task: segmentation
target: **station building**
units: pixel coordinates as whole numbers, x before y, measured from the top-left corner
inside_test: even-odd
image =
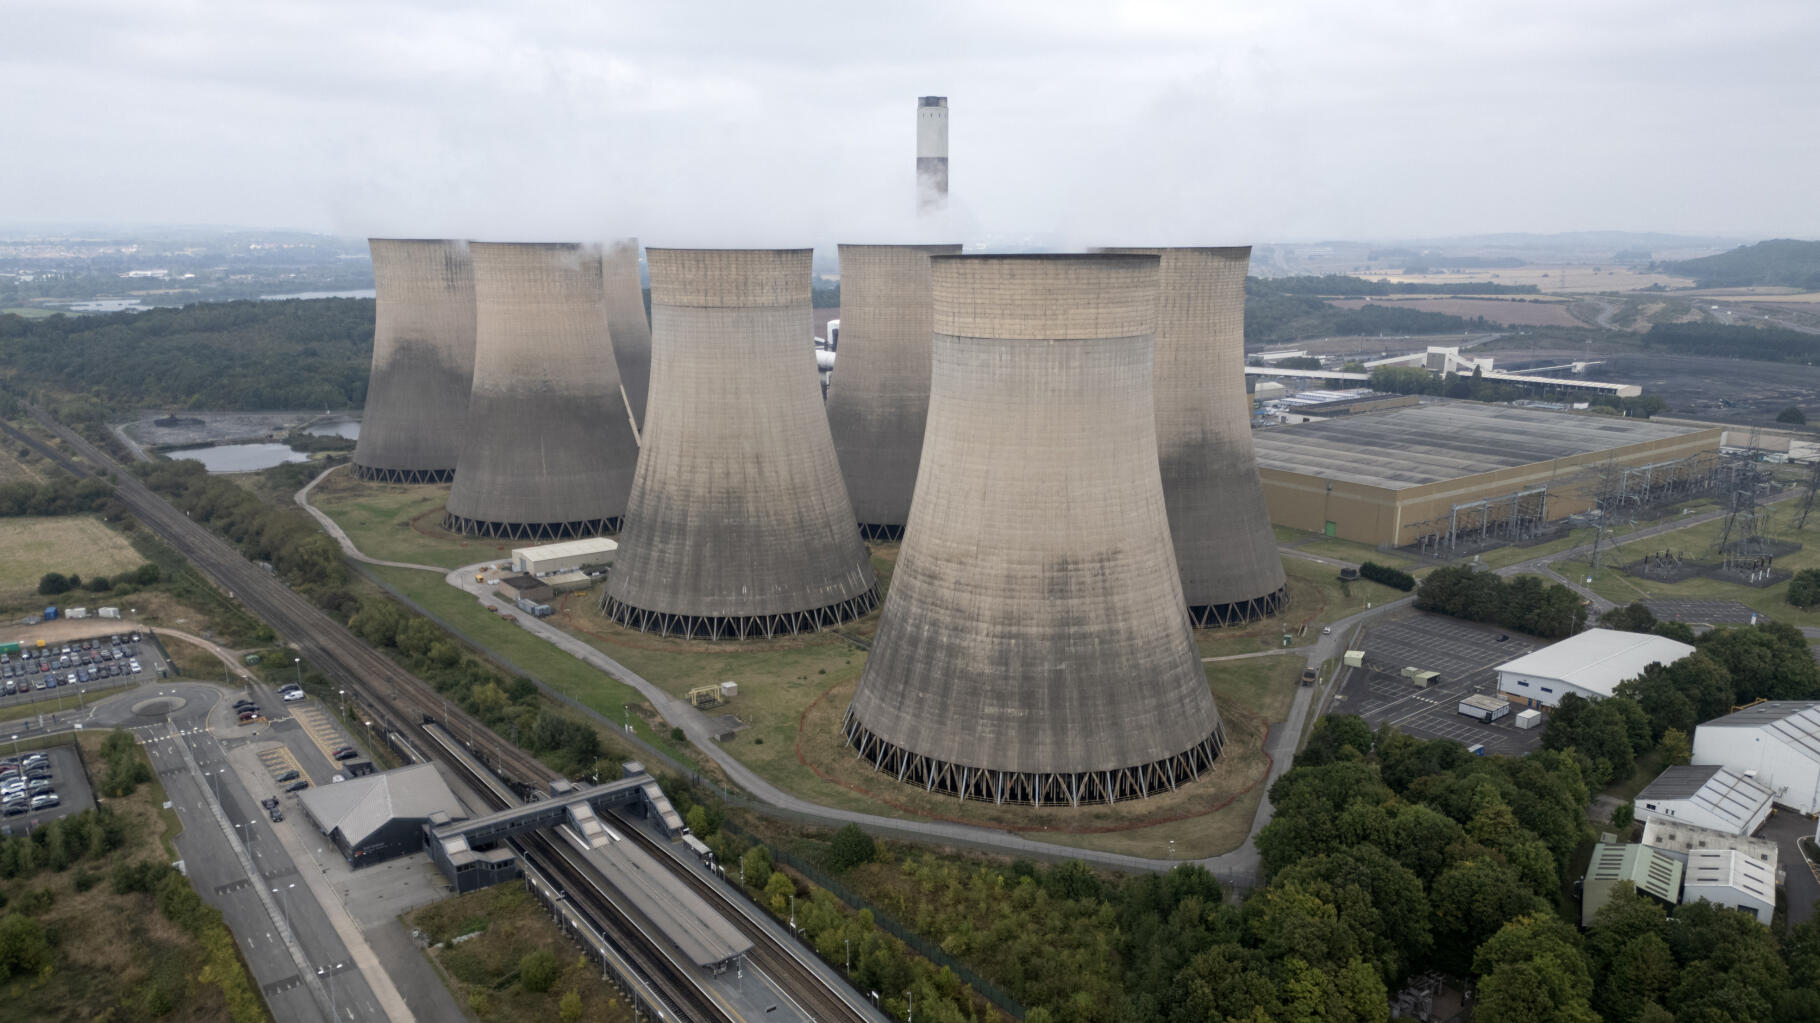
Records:
[[[466,819],[466,812],[434,765],[419,764],[304,790],[298,797],[308,817],[322,833],[330,839],[350,865],[357,868],[425,849],[425,826]]]
[[[1594,628],[1500,665],[1497,669],[1500,694],[1510,701],[1529,707],[1556,707],[1569,692],[1589,701],[1611,697],[1619,683],[1638,677],[1652,663],[1670,664],[1695,652],[1693,646],[1660,636]]]
[[[1262,486],[1275,524],[1382,547],[1411,545],[1451,528],[1457,532],[1514,519],[1540,525],[1589,510],[1595,493],[1583,477],[1606,462],[1631,469],[1661,466],[1664,473],[1705,454],[1717,459],[1723,429],[1465,401],[1430,401],[1363,414],[1345,414],[1255,433],[1254,443]]]

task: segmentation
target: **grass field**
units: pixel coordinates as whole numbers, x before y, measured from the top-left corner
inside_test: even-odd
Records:
[[[42,482],[45,478],[45,474],[40,468],[44,463],[41,456],[22,445],[17,446],[0,446],[0,483],[29,482]]]
[[[404,915],[406,925],[423,931],[435,944],[427,953],[440,969],[456,997],[480,1023],[543,1023],[559,1018],[561,999],[572,990],[580,1000],[583,1019],[613,1023],[631,1020],[634,1015],[619,992],[601,978],[600,974],[522,885],[503,884],[441,901]],[[559,970],[556,981],[545,992],[528,991],[518,978],[521,959],[537,949],[553,953]],[[456,944],[445,943],[464,935],[474,935]]]
[[[79,573],[84,576],[109,575],[138,566],[144,561],[125,539],[91,516],[59,516],[55,517],[23,517],[0,520],[0,598],[17,598],[34,593],[42,576],[48,572]],[[73,594],[78,603],[88,602],[82,594]]]
[[[1392,551],[1382,551],[1370,545],[1278,525],[1272,527],[1279,544],[1307,553],[1357,564],[1369,560],[1379,564],[1408,569],[1417,567],[1417,561]]]
[[[378,559],[451,568],[509,555],[510,547],[524,544],[467,538],[445,531],[438,524],[448,493],[448,485],[397,485],[357,480],[345,469],[333,473],[311,492],[311,503],[336,521],[364,554]]]
[[[1820,626],[1820,609],[1802,610],[1786,603],[1788,581],[1762,588],[1702,577],[1674,583],[1630,576],[1616,566],[1637,560],[1647,552],[1671,549],[1689,560],[1708,562],[1718,559],[1709,550],[1723,526],[1722,518],[1654,539],[1628,545],[1604,556],[1589,588],[1599,595],[1620,604],[1651,598],[1737,600],[1779,621],[1801,626]],[[1820,567],[1820,516],[1810,517],[1808,530],[1799,532],[1792,527],[1793,506],[1785,505],[1774,512],[1776,519],[1765,532],[1770,537],[1806,544],[1802,550],[1775,559],[1774,569],[1792,571]],[[1552,566],[1568,578],[1583,582],[1590,571],[1584,560],[1558,561]]]
[[[1370,280],[1386,279],[1393,282],[1457,284],[1473,282],[1484,282],[1515,286],[1535,285],[1544,293],[1618,292],[1639,290],[1659,283],[1668,288],[1686,288],[1694,283],[1691,279],[1663,274],[1638,273],[1624,267],[1606,266],[1596,268],[1589,266],[1530,265],[1518,267],[1475,269],[1446,273],[1406,274],[1394,270],[1358,275]]]

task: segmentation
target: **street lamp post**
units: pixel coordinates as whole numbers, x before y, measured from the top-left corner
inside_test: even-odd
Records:
[[[294,665],[296,670],[298,688],[301,689],[301,658],[294,658]]]
[[[914,1017],[914,993],[912,989],[906,992],[909,1002],[908,1011],[906,1019],[906,1023],[913,1023]]]
[[[845,948],[845,970],[850,976],[851,972],[851,946],[850,939],[844,938],[843,941]]]

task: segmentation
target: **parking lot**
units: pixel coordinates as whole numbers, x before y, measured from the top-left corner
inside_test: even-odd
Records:
[[[33,640],[20,641],[20,649],[0,651],[0,710],[38,703],[58,703],[96,691],[107,690],[163,677],[167,668],[155,644],[129,629],[119,632],[100,631],[93,635],[49,641],[39,648]]]
[[[16,813],[9,808],[0,818],[0,833],[9,835],[27,832],[59,818],[78,813],[93,806],[93,792],[74,745],[61,745],[39,751],[25,751],[17,756],[21,758],[35,752],[44,754],[48,760],[50,786],[58,798],[58,805],[34,811],[26,809]],[[8,750],[0,752],[0,760],[11,761],[17,755]]]
[[[1404,733],[1423,739],[1452,739],[1468,746],[1483,744],[1487,754],[1518,754],[1539,748],[1541,728],[1522,730],[1514,726],[1515,711],[1489,724],[1458,714],[1458,702],[1473,694],[1497,695],[1496,666],[1546,645],[1535,638],[1442,616],[1419,614],[1367,627],[1356,644],[1365,652],[1364,668],[1341,668],[1339,685],[1328,712],[1361,716],[1375,728],[1388,722]],[[1433,683],[1424,689],[1400,674],[1406,666],[1440,673]]]
[[[1737,601],[1700,599],[1650,599],[1643,603],[1658,619],[1684,623],[1694,626],[1709,626],[1751,624],[1763,617],[1749,606]]]

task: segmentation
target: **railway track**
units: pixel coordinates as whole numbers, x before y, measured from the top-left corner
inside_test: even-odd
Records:
[[[748,958],[789,990],[797,993],[803,1008],[817,1021],[851,1020],[860,1023],[870,1018],[857,1003],[857,993],[829,988],[803,959],[813,953],[782,945],[754,914],[748,905],[686,866],[674,871],[692,890],[734,923],[754,944]],[[605,816],[618,825],[618,830],[630,837],[662,863],[673,864],[675,857],[643,829],[610,810]]]
[[[515,798],[543,788],[559,776],[527,752],[511,744],[442,699],[435,689],[356,637],[314,605],[165,500],[104,451],[36,408],[28,407],[34,418],[91,466],[4,424],[4,430],[78,476],[111,476],[117,498],[143,523],[259,617],[294,643],[302,656],[373,712],[378,724],[405,735],[426,735],[437,749],[445,749],[443,742],[424,729],[427,709],[443,704],[442,728],[491,770],[519,788]],[[622,826],[709,903],[721,911],[753,942],[752,962],[771,973],[818,1021],[870,1019],[850,989],[830,987],[804,960],[810,953],[778,938],[757,922],[747,907],[679,863],[646,834],[621,822]],[[591,892],[612,908],[603,914],[624,913],[606,899],[585,864],[579,866],[546,836],[535,836],[520,849],[550,875],[564,878],[570,894]],[[471,776],[473,769],[455,756],[445,758],[460,773]],[[498,782],[481,781],[482,789],[499,798]],[[678,993],[678,1001],[690,1002],[688,993]]]
[[[522,858],[533,862],[572,899],[586,900],[577,906],[597,933],[604,937],[647,985],[640,994],[683,1019],[735,1023],[734,1017],[722,1008],[705,989],[698,978],[687,968],[661,952],[662,943],[650,933],[648,925],[617,905],[574,851],[545,834],[531,833],[509,841]],[[427,723],[421,729],[431,747],[443,751],[442,759],[497,811],[523,804],[520,797],[473,759],[443,728]]]

